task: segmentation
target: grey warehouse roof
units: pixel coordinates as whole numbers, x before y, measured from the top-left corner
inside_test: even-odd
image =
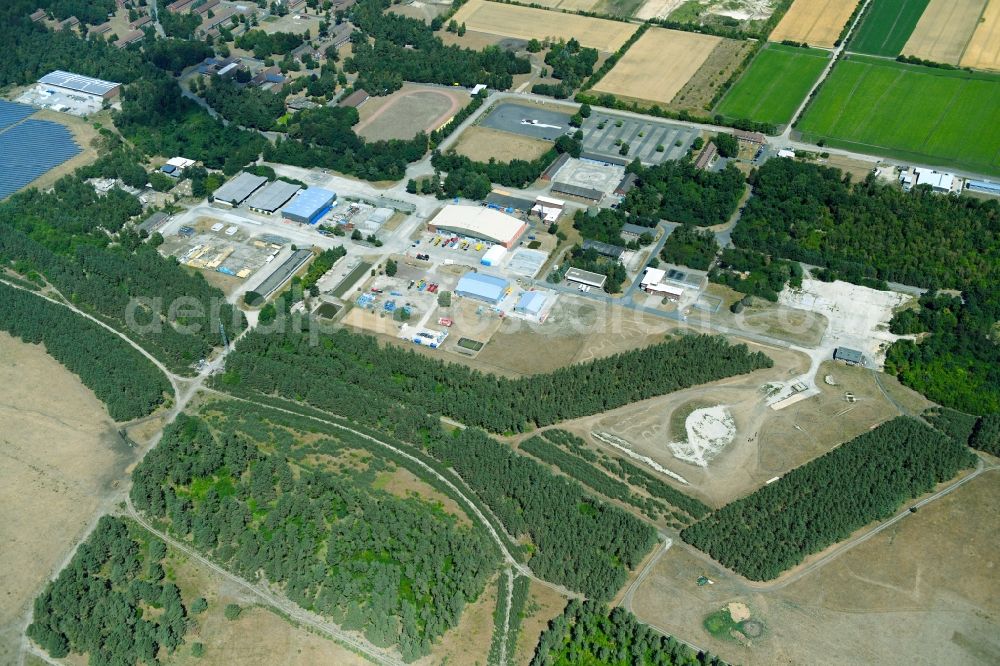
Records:
[[[270,183],[252,195],[247,202],[248,206],[255,209],[269,211],[275,211],[285,204],[297,192],[301,189],[300,185],[287,182],[279,179]]]
[[[621,230],[622,233],[640,236],[645,233],[649,233],[651,236],[654,232],[654,229],[630,223],[624,223]]]
[[[268,180],[264,177],[258,176],[246,172],[242,172],[235,177],[218,188],[214,194],[214,198],[220,201],[241,203],[245,200],[262,185]]]
[[[56,70],[40,78],[38,82],[44,84],[53,85],[81,92],[98,95],[104,95],[120,85],[120,83],[107,81],[63,71]]]

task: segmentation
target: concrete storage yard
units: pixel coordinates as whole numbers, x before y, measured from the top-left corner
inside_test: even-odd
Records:
[[[612,193],[625,174],[625,166],[603,164],[588,160],[570,158],[553,176],[553,181],[601,191],[606,195]]]

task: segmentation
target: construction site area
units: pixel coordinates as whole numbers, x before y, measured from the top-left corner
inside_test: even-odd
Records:
[[[181,264],[201,271],[209,282],[221,288],[228,294],[240,286],[248,278],[261,268],[273,261],[290,241],[277,235],[252,233],[246,226],[224,222],[202,216],[195,224],[182,227],[176,235],[167,236],[161,250],[167,255],[176,256]]]

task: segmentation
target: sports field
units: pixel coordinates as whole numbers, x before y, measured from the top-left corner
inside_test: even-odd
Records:
[[[832,48],[857,5],[857,0],[796,0],[769,36],[769,41],[776,42],[789,40],[816,46]]]
[[[537,39],[561,39],[568,40],[575,37],[582,45],[606,52],[616,52],[637,29],[637,25],[621,22],[550,11],[541,9],[476,0],[469,0],[452,18],[459,24],[465,24],[468,30],[524,40]]]
[[[729,118],[748,119],[780,125],[789,123],[795,111],[807,95],[827,64],[830,54],[825,50],[793,47],[771,43],[758,53],[746,71],[719,103],[715,111]]]
[[[988,5],[981,18],[965,51],[960,63],[964,67],[970,67],[980,69],[1000,70],[1000,0],[990,0]]]
[[[873,0],[848,47],[853,52],[894,57],[899,55],[917,24],[928,4],[929,0]]]
[[[904,159],[923,160],[935,165],[960,167],[985,174],[1000,175],[1000,76],[920,67],[872,57],[852,55],[837,65],[826,80],[797,126],[807,141],[824,139],[831,145],[871,154],[882,154]]]
[[[977,26],[987,0],[931,0],[901,52],[905,55],[910,55],[934,62],[958,65]]]
[[[698,70],[722,39],[718,37],[658,28],[652,28],[647,31],[624,55],[609,73],[600,80],[593,90],[599,93],[609,93],[623,97],[667,104]]]

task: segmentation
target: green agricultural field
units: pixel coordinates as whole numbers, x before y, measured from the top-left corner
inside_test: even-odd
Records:
[[[851,52],[894,57],[899,55],[928,4],[929,0],[873,0],[855,36],[847,47]]]
[[[716,109],[717,113],[729,118],[747,119],[779,125],[788,123],[803,100],[828,63],[829,53],[823,50],[794,47],[778,44],[768,44],[754,59],[748,69],[723,98]]]
[[[930,68],[853,54],[836,65],[797,126],[806,140],[861,152],[929,163],[946,167],[958,167],[996,176],[1000,174],[1000,75]]]

